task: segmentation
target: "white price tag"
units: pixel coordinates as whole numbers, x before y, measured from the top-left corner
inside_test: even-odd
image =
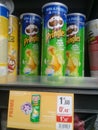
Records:
[[[70,114],[71,116],[72,112],[72,97],[70,96],[58,96],[57,99],[57,114],[64,115],[69,115]]]
[[[73,130],[73,126],[72,128],[73,124],[72,125],[73,121],[73,96],[67,95],[63,96],[57,96],[57,109],[56,122],[57,120],[56,126],[56,130],[65,130],[63,129],[69,130]]]

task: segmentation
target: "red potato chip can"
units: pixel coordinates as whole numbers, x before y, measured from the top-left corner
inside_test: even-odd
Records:
[[[96,19],[94,20],[88,21],[86,24],[86,39],[88,46],[89,61],[90,65],[90,73],[91,77],[98,77],[98,19]]]

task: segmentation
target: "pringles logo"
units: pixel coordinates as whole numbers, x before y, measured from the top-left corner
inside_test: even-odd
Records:
[[[61,31],[61,28],[64,24],[64,22],[62,18],[58,15],[55,15],[53,16],[49,19],[47,24],[48,28],[52,30],[52,32],[48,32],[46,39],[47,41],[51,39],[56,37],[59,38],[65,35],[65,33],[62,29]]]
[[[96,39],[96,37],[95,37],[93,32],[91,31],[89,31],[88,34],[88,43],[92,44],[97,42]]]
[[[36,25],[32,24],[28,25],[25,29],[25,34],[26,34],[30,37],[26,37],[24,40],[24,46],[25,46],[31,42],[35,42],[34,43],[39,41],[39,37],[37,35],[39,31],[38,27]]]
[[[79,29],[76,25],[70,25],[69,27],[68,25],[67,32],[67,44],[71,44],[69,43],[74,44],[75,42],[79,42],[80,41],[80,37],[75,35],[78,33]]]

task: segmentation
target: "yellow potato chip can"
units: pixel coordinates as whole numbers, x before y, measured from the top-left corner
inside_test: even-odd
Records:
[[[0,83],[6,83],[7,81],[7,73],[8,75],[7,66],[7,58],[8,52],[7,54],[8,50],[8,24],[9,10],[8,9],[5,5],[1,4],[0,5]]]
[[[13,15],[9,15],[9,31],[8,46],[8,82],[15,81],[17,77],[17,71],[18,65],[17,60],[18,62],[17,58],[18,60],[18,18],[17,17]]]

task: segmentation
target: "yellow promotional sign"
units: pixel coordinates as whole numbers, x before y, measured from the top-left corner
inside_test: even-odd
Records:
[[[64,93],[43,92],[37,92],[39,91],[34,92],[28,91],[10,91],[9,99],[8,112],[7,127],[12,128],[35,130],[66,130],[73,130],[73,124],[74,106],[74,94]]]

